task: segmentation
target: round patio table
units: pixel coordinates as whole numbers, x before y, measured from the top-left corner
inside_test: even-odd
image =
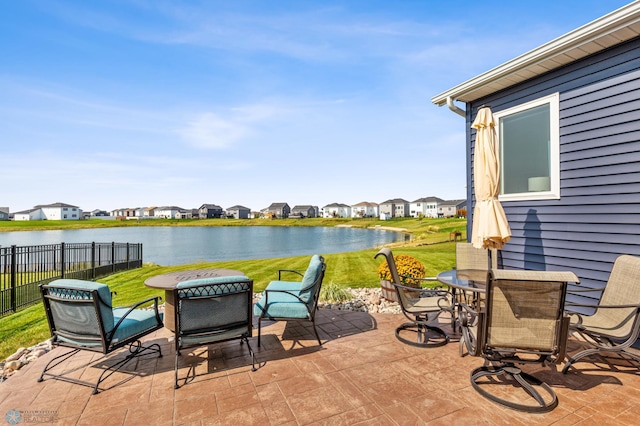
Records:
[[[469,292],[483,294],[486,292],[486,282],[488,270],[462,270],[452,269],[439,273],[437,276],[438,281],[450,287],[455,290],[460,290],[463,292]]]
[[[144,283],[146,287],[165,290],[165,302],[164,323],[165,327],[172,331],[175,331],[175,312],[173,292],[178,283],[190,280],[208,278],[231,276],[241,276],[245,274],[241,271],[229,269],[221,269],[203,269],[180,271],[158,275],[147,279]]]

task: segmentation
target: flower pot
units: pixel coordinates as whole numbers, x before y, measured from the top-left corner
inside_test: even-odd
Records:
[[[380,280],[381,288],[381,297],[389,301],[398,302],[397,294],[395,288],[391,282],[387,280]]]

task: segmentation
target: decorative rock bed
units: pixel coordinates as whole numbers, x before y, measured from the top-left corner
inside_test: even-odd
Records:
[[[399,304],[382,298],[380,288],[364,288],[352,289],[348,289],[352,296],[352,299],[339,303],[334,303],[320,302],[318,306],[322,309],[327,309],[387,314],[401,314],[401,309]],[[14,354],[10,356],[4,361],[0,363],[0,383],[12,375],[18,370],[25,365],[50,351],[52,347],[51,339],[28,348],[19,348]],[[259,300],[261,293],[254,293],[254,300]]]

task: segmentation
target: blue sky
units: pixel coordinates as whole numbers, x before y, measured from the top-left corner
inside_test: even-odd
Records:
[[[459,116],[430,102],[431,97],[629,3],[615,0],[464,1],[256,1],[37,1],[3,1],[0,28],[0,206],[8,206],[12,212],[54,202],[66,202],[86,210],[171,205],[192,209],[209,202],[225,208],[240,204],[258,211],[273,202],[319,205],[334,203],[380,202],[398,197],[411,201],[428,195],[448,199],[465,198],[465,121]]]

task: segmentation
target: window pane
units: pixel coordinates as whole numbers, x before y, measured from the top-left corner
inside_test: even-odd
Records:
[[[550,191],[550,108],[549,103],[499,118],[499,136],[501,148],[501,165],[502,169],[501,178],[501,194],[510,194],[545,191]]]

